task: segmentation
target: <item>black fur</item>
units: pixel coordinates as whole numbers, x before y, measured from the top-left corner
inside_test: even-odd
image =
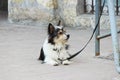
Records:
[[[49,22],[48,29],[48,35],[52,35],[53,34],[55,29],[53,25],[50,23]]]
[[[48,43],[50,43],[54,45],[55,44],[53,38],[54,40],[55,35],[55,33],[54,35],[55,30],[54,26],[50,23],[49,22],[48,29],[48,37],[49,35],[48,39]]]
[[[60,19],[57,25],[58,26],[62,25],[61,24],[61,20]]]
[[[40,60],[44,61],[45,57],[44,52],[42,47],[41,49],[39,59]]]
[[[51,28],[55,26],[51,26],[51,24],[49,24],[50,26],[48,28],[48,32],[49,36],[48,43],[51,43],[53,46],[55,44],[54,39],[58,34],[58,33],[61,29],[63,31],[63,29],[56,28],[58,29],[53,28]],[[49,30],[50,29],[52,30]]]
[[[52,36],[49,36],[48,43],[52,43],[50,44],[55,45],[54,39],[54,35],[50,35]]]
[[[70,46],[67,44],[66,43],[65,49],[68,50]]]

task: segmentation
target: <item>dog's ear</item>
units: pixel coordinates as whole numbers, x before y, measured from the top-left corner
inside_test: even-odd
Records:
[[[48,28],[48,34],[50,34],[50,35],[54,33],[55,28],[54,27],[51,23],[49,23]]]
[[[62,26],[62,23],[60,19],[57,25],[58,26]]]

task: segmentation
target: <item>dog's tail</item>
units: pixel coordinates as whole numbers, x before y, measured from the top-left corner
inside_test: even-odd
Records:
[[[40,55],[38,59],[39,60],[40,60],[44,61],[45,57],[44,53],[43,48],[41,48]]]

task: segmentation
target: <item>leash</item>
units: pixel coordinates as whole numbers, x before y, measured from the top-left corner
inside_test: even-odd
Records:
[[[90,38],[86,44],[84,45],[82,49],[69,57],[63,60],[61,59],[57,59],[61,61],[70,60],[75,57],[83,51],[87,46],[92,39],[96,30],[98,27],[100,20],[100,19],[102,15],[103,9],[105,4],[105,0],[104,0],[103,5],[101,8],[101,13],[100,13],[98,21],[96,25]]]

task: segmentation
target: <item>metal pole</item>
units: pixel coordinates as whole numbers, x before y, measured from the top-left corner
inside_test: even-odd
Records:
[[[113,3],[114,0],[108,0],[109,16],[110,18],[111,31],[112,39],[113,47],[114,55],[114,59],[116,67],[116,69],[120,74],[120,57],[119,46],[117,33],[116,22],[115,14],[114,7],[114,3],[113,5],[114,1]]]
[[[116,0],[116,15],[118,15],[119,11],[119,9],[118,0]]]
[[[99,29],[100,31],[100,24],[99,24],[96,30],[95,35],[95,56],[99,56],[100,54],[100,41],[97,37],[100,33]],[[99,17],[100,15],[100,1],[102,0],[96,0],[95,3],[95,26],[98,22]]]
[[[87,12],[86,8],[87,4],[86,6],[86,0],[84,0],[84,12],[86,13]]]
[[[100,35],[96,38],[101,39],[111,36],[111,33],[107,33],[107,34]],[[120,31],[116,32],[119,33],[120,33]]]
[[[91,12],[93,15],[94,11],[94,0],[92,0],[92,6],[91,4],[92,9]]]

